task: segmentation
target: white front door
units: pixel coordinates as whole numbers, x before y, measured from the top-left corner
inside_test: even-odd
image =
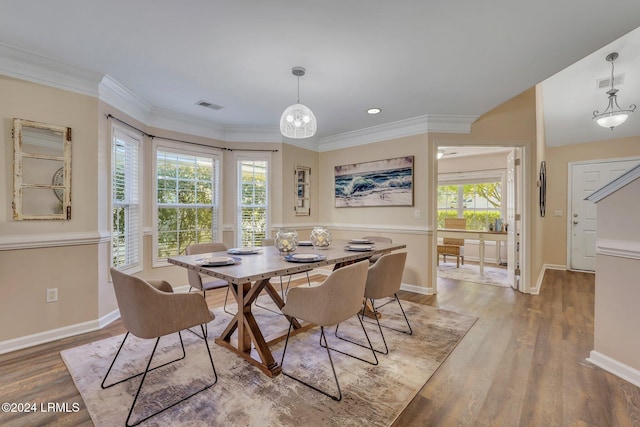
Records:
[[[570,164],[570,179],[571,188],[569,213],[569,268],[575,270],[595,271],[596,228],[597,222],[597,212],[595,204],[584,199],[592,193],[639,163],[635,160],[627,160],[587,163]]]

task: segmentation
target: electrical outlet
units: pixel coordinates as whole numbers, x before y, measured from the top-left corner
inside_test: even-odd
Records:
[[[58,289],[56,288],[51,288],[46,290],[46,302],[49,303],[58,301]]]
[[[416,219],[420,219],[421,217],[421,211],[419,209],[415,209],[417,210],[414,210],[414,218]]]

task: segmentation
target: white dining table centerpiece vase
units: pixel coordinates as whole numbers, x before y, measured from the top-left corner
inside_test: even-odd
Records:
[[[296,230],[290,229],[282,229],[277,232],[275,239],[275,245],[278,250],[282,255],[286,255],[295,251],[297,247],[298,238],[298,234]]]
[[[315,250],[316,249],[324,249],[328,248],[331,243],[332,239],[331,233],[326,227],[314,227],[310,235],[310,240]]]

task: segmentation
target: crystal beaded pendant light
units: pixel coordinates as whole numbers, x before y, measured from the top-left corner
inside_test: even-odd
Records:
[[[608,105],[605,111],[601,113],[597,110],[593,111],[593,118],[601,127],[609,128],[613,131],[614,127],[618,126],[624,123],[630,114],[634,112],[636,108],[636,104],[631,104],[628,109],[621,109],[617,102],[617,95],[618,89],[614,89],[614,62],[618,57],[618,52],[613,52],[606,56],[606,61],[611,62],[611,89],[607,91],[608,97]]]
[[[299,78],[305,75],[305,68],[298,66],[292,68],[292,74],[298,78],[298,98],[297,103],[290,106],[283,112],[280,122],[280,127],[282,135],[291,138],[307,138],[315,135],[317,127],[317,121],[312,111],[306,106],[300,103],[299,98]]]

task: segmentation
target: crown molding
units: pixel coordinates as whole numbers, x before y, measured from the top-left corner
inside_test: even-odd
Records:
[[[318,152],[335,150],[431,132],[446,133],[470,133],[471,124],[479,116],[455,115],[426,115],[331,136],[319,139],[290,139],[282,137],[277,126],[264,126],[224,125],[200,118],[154,107],[148,102],[109,76],[87,70],[56,60],[22,50],[0,43],[0,74],[77,93],[95,97],[148,126],[178,132],[229,142],[269,142],[285,143]]]
[[[108,75],[105,75],[100,82],[98,89],[98,95],[99,99],[131,117],[141,122],[146,124],[149,120],[152,108],[151,104],[144,100],[114,79]]]
[[[471,133],[471,124],[480,116],[462,115],[425,115],[380,125],[323,138],[319,142],[319,152],[329,151],[373,143],[398,138],[405,137],[433,132],[444,133]]]
[[[221,141],[225,141],[225,126],[210,121],[168,110],[156,108],[152,108],[146,124],[151,127],[183,133],[198,136],[215,139]]]
[[[228,125],[224,127],[225,141],[230,142],[257,142],[282,143],[284,138],[281,133],[279,127],[275,126],[254,126]]]
[[[53,59],[32,53],[7,45],[0,43],[0,74],[19,79],[68,91],[96,97],[98,85],[102,77],[99,73],[84,69]]]
[[[427,116],[428,124],[428,132],[433,133],[446,133],[467,134],[471,133],[471,125],[481,116],[477,115],[436,115],[432,114]]]
[[[285,137],[281,137],[281,142],[290,145],[305,149],[316,152],[320,152],[318,140],[314,138],[294,139]]]

